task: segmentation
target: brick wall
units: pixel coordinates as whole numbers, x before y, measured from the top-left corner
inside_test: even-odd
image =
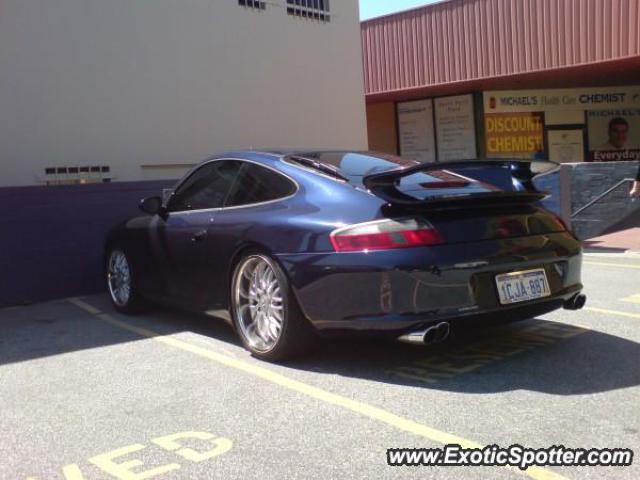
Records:
[[[152,195],[160,195],[162,190],[171,186],[174,181],[154,181],[150,182],[126,182],[48,187],[18,187],[0,188],[0,266],[2,270],[0,277],[0,306],[32,302],[96,292],[104,289],[102,275],[103,247],[106,234],[111,227],[128,218],[140,213],[137,206],[140,199]]]

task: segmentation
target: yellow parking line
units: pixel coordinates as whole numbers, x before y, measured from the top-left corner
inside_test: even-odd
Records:
[[[640,319],[640,313],[635,313],[613,310],[594,307],[584,307],[584,310],[600,313],[604,313],[607,314],[627,317],[631,318]]]
[[[97,315],[102,313],[101,311],[92,305],[77,298],[70,298],[66,300],[71,303],[93,315]]]
[[[458,444],[465,448],[483,448],[481,444],[427,426],[394,414],[380,408],[330,392],[314,386],[292,379],[266,368],[249,363],[193,344],[118,320],[77,298],[73,298],[68,301],[102,320],[115,326],[181,350],[186,351],[213,361],[219,364],[238,370],[331,405],[335,405],[409,433],[428,439],[441,444]],[[552,471],[539,467],[531,467],[523,472],[516,467],[507,467],[512,471],[539,480],[561,480],[566,478]]]
[[[621,301],[636,303],[640,303],[640,294],[635,294],[628,297],[622,298]]]
[[[606,262],[601,262],[585,261],[582,263],[586,265],[605,266],[617,267],[621,268],[640,269],[640,265],[634,265],[618,263]]]

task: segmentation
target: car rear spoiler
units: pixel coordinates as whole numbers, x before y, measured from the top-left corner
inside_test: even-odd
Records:
[[[549,173],[558,169],[559,165],[554,162],[543,160],[509,160],[497,159],[495,160],[479,160],[457,161],[422,164],[389,170],[364,176],[362,181],[366,188],[372,193],[393,205],[414,206],[431,206],[437,208],[450,208],[459,207],[461,203],[472,201],[478,206],[493,205],[508,203],[513,204],[532,203],[547,198],[547,194],[537,190],[532,181],[536,176]],[[508,169],[512,177],[519,181],[525,190],[520,191],[492,191],[488,192],[435,196],[425,200],[421,200],[401,192],[397,187],[400,179],[420,172],[443,170],[455,171],[479,167]]]

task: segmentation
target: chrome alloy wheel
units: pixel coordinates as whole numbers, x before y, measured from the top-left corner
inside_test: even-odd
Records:
[[[268,352],[274,348],[280,337],[283,329],[284,311],[282,288],[275,272],[268,259],[258,255],[253,255],[245,259],[237,274],[234,291],[235,311],[238,324],[242,334],[251,347],[260,352]]]
[[[107,276],[109,292],[113,301],[117,306],[122,307],[126,306],[130,299],[131,295],[131,274],[128,261],[124,253],[118,250],[113,250],[110,255],[107,266]]]

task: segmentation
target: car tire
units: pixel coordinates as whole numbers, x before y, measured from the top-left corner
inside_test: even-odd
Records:
[[[315,331],[303,314],[291,289],[287,276],[275,260],[259,251],[244,255],[236,265],[231,282],[231,310],[234,326],[243,344],[254,356],[267,361],[280,361],[309,352],[316,342]]]
[[[146,305],[136,289],[136,284],[130,261],[123,249],[116,247],[112,247],[107,252],[105,270],[105,277],[107,285],[107,289],[112,305],[118,312],[128,314],[139,313]]]

